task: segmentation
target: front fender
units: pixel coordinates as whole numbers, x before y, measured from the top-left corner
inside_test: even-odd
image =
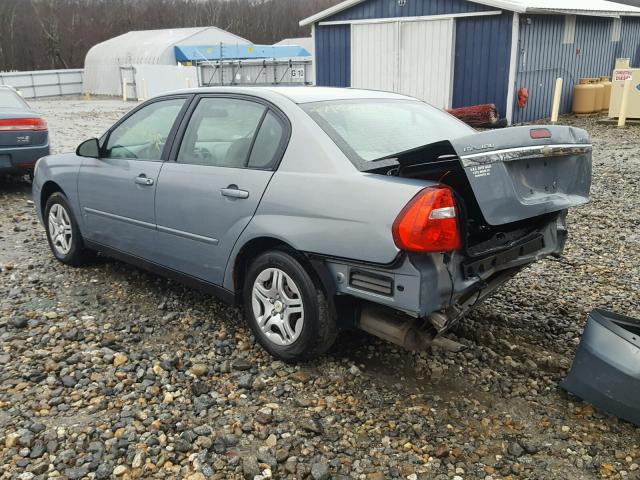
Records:
[[[82,158],[77,156],[73,153],[47,156],[38,160],[35,169],[32,190],[33,201],[36,207],[38,217],[42,222],[44,206],[47,198],[43,198],[43,192],[55,190],[61,190],[68,199],[74,216],[82,228],[83,224],[78,193],[78,178],[80,167],[82,163]]]

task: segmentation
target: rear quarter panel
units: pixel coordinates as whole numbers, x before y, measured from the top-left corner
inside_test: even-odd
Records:
[[[378,264],[388,264],[394,261],[399,252],[392,237],[392,225],[398,214],[417,192],[431,183],[421,180],[392,177],[359,172],[335,144],[307,114],[295,105],[285,111],[291,122],[292,134],[288,147],[279,167],[269,183],[254,217],[239,238],[230,257],[225,276],[225,288],[233,289],[233,266],[236,257],[243,245],[256,238],[267,237],[279,239],[299,251]]]
[[[329,174],[308,174],[296,172],[282,172],[274,176],[255,216],[250,225],[256,234],[277,235],[298,250],[343,258],[382,264],[391,263],[399,253],[392,236],[392,225],[398,214],[414,195],[425,185],[422,181],[407,181],[390,177],[356,174],[344,176]]]

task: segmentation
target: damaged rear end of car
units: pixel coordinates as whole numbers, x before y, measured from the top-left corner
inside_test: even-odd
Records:
[[[360,298],[355,321],[361,329],[409,349],[415,350],[427,348],[436,336],[449,330],[467,313],[528,265],[549,255],[558,256],[562,253],[567,236],[565,219],[569,208],[588,202],[591,179],[591,145],[587,131],[567,126],[525,126],[462,135],[415,148],[358,165],[360,170],[371,174],[423,180],[425,186],[398,215],[392,227],[394,240],[400,252],[394,265],[382,267],[335,262],[329,264],[335,277],[343,280],[337,284],[339,292]]]

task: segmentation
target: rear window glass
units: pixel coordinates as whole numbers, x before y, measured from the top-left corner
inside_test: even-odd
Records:
[[[425,103],[415,100],[349,100],[311,103],[300,105],[321,127],[356,165],[391,156],[395,154],[440,141],[460,137],[473,133],[473,129],[452,116]]]
[[[0,108],[18,109],[23,110],[28,108],[26,102],[22,100],[20,96],[16,93],[8,89],[0,88]]]

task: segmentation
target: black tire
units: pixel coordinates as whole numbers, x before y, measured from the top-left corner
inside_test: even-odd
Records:
[[[291,362],[313,358],[326,352],[333,344],[337,335],[336,321],[332,314],[325,294],[297,259],[288,253],[280,250],[272,250],[257,257],[249,266],[243,288],[243,299],[245,319],[259,342],[272,356],[287,362]],[[276,268],[287,274],[295,284],[301,297],[304,311],[304,319],[302,328],[297,339],[288,345],[279,345],[270,340],[261,329],[254,313],[252,304],[254,283],[260,274],[271,268]]]
[[[43,219],[49,245],[52,252],[56,259],[67,265],[74,266],[80,266],[86,264],[95,256],[94,252],[90,251],[85,248],[83,239],[72,211],[67,198],[62,192],[56,192],[48,197],[45,207]],[[69,250],[66,254],[62,252],[54,245],[54,241],[50,230],[49,217],[51,210],[56,205],[60,205],[66,211],[71,228],[71,236]]]

